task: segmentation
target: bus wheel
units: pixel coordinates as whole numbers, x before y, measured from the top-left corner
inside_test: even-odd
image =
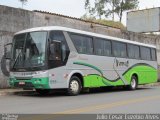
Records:
[[[76,76],[72,76],[70,80],[69,86],[67,91],[68,93],[68,95],[74,96],[79,94],[81,90],[82,87],[80,79]]]
[[[129,90],[133,90],[137,89],[138,83],[137,77],[136,76],[132,76],[130,85],[129,86]]]
[[[49,94],[50,91],[46,89],[36,89],[36,92],[40,94],[41,95],[45,95]]]

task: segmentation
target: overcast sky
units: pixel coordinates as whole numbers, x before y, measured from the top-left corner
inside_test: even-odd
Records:
[[[85,14],[85,11],[84,6],[85,0],[28,0],[28,2],[24,7],[24,9],[33,10],[39,10],[46,11],[50,12],[57,13],[65,15],[74,17],[78,17],[78,18]],[[160,0],[139,0],[140,4],[139,5],[139,9],[142,9],[156,7],[160,7]],[[20,0],[0,0],[0,4],[3,5],[10,6],[18,8],[21,8],[22,5],[21,4],[19,1]],[[125,18],[124,16],[123,22],[125,25]],[[89,1],[93,1],[95,0],[91,0]]]

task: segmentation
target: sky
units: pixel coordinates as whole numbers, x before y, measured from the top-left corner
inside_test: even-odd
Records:
[[[68,16],[80,18],[81,16],[85,14],[85,10],[84,6],[85,0],[28,0],[28,2],[24,7],[24,9],[31,10],[40,10],[55,13],[66,15]],[[160,7],[160,0],[139,0],[139,9],[142,9],[156,7]],[[4,5],[13,7],[20,8],[22,7],[22,4],[18,1],[20,0],[0,0],[0,5]],[[126,25],[126,17],[125,13],[122,21],[124,25],[125,23]],[[92,2],[95,0],[89,0]]]

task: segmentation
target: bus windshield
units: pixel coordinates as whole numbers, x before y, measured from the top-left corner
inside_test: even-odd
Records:
[[[21,34],[15,36],[13,40],[12,57],[11,65],[11,69],[17,69],[19,68],[27,70],[27,69],[31,70],[32,68],[37,67],[44,66],[45,64],[45,51],[47,32],[33,32],[29,33]]]

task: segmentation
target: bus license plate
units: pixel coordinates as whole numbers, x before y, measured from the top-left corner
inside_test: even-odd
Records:
[[[25,82],[19,82],[19,85],[25,85]]]

